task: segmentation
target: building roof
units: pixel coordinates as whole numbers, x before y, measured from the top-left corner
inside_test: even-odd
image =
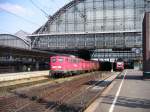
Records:
[[[22,41],[27,45],[29,46],[31,44],[22,38],[11,34],[0,34],[1,38],[3,37],[1,36],[9,36],[13,38],[16,38]]]
[[[49,23],[50,23],[56,19],[59,15],[67,11],[66,10],[66,9],[71,7],[74,6],[75,3],[78,3],[86,0],[73,0],[71,1],[67,4],[61,8],[55,13],[51,16],[49,16],[49,20],[43,25],[32,34],[36,34]]]
[[[20,30],[14,34],[15,36],[19,37],[24,40],[27,41],[29,41],[30,43],[30,39],[26,36],[30,34],[22,30]]]

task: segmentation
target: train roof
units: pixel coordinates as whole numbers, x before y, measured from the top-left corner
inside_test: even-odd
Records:
[[[58,54],[56,55],[50,56],[52,57],[59,56],[63,56],[66,57],[64,56],[68,57],[79,58],[76,56],[72,55],[60,54],[61,55]]]

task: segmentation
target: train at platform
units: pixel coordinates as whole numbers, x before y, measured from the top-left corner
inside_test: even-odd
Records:
[[[50,59],[50,76],[53,77],[58,77],[77,74],[88,72],[95,71],[100,69],[100,63],[98,61],[88,60],[89,61],[76,57],[77,56],[63,55],[54,55],[56,56],[51,56]]]
[[[49,72],[50,77],[59,77],[70,76],[75,74],[79,74],[88,72],[101,70],[102,71],[106,70],[107,67],[109,68],[109,66],[108,62],[101,62],[93,60],[86,60],[79,58],[75,56],[69,55],[55,55],[50,57],[50,64],[49,62],[50,68],[50,74]],[[114,62],[115,67],[114,65],[115,72],[116,71],[123,71],[124,69],[124,65],[125,67],[124,61],[120,59],[119,59]],[[105,65],[104,63],[108,64],[108,66]],[[103,68],[106,67],[105,69]]]

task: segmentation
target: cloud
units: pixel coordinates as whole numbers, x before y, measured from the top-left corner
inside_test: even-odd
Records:
[[[17,4],[5,3],[0,3],[0,11],[5,10],[11,13],[13,13],[19,15],[25,16],[29,16],[35,14],[33,12]]]

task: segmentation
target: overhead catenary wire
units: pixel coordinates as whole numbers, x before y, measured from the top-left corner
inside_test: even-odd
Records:
[[[38,24],[27,19],[14,13],[7,11],[7,10],[0,7],[0,11],[1,10],[16,17],[21,19],[27,22],[37,26],[42,26]]]
[[[41,8],[36,4],[32,1],[34,0],[30,0],[31,3],[38,9],[43,13],[45,13],[43,14],[47,17],[45,18],[49,18],[49,14],[48,14]]]

